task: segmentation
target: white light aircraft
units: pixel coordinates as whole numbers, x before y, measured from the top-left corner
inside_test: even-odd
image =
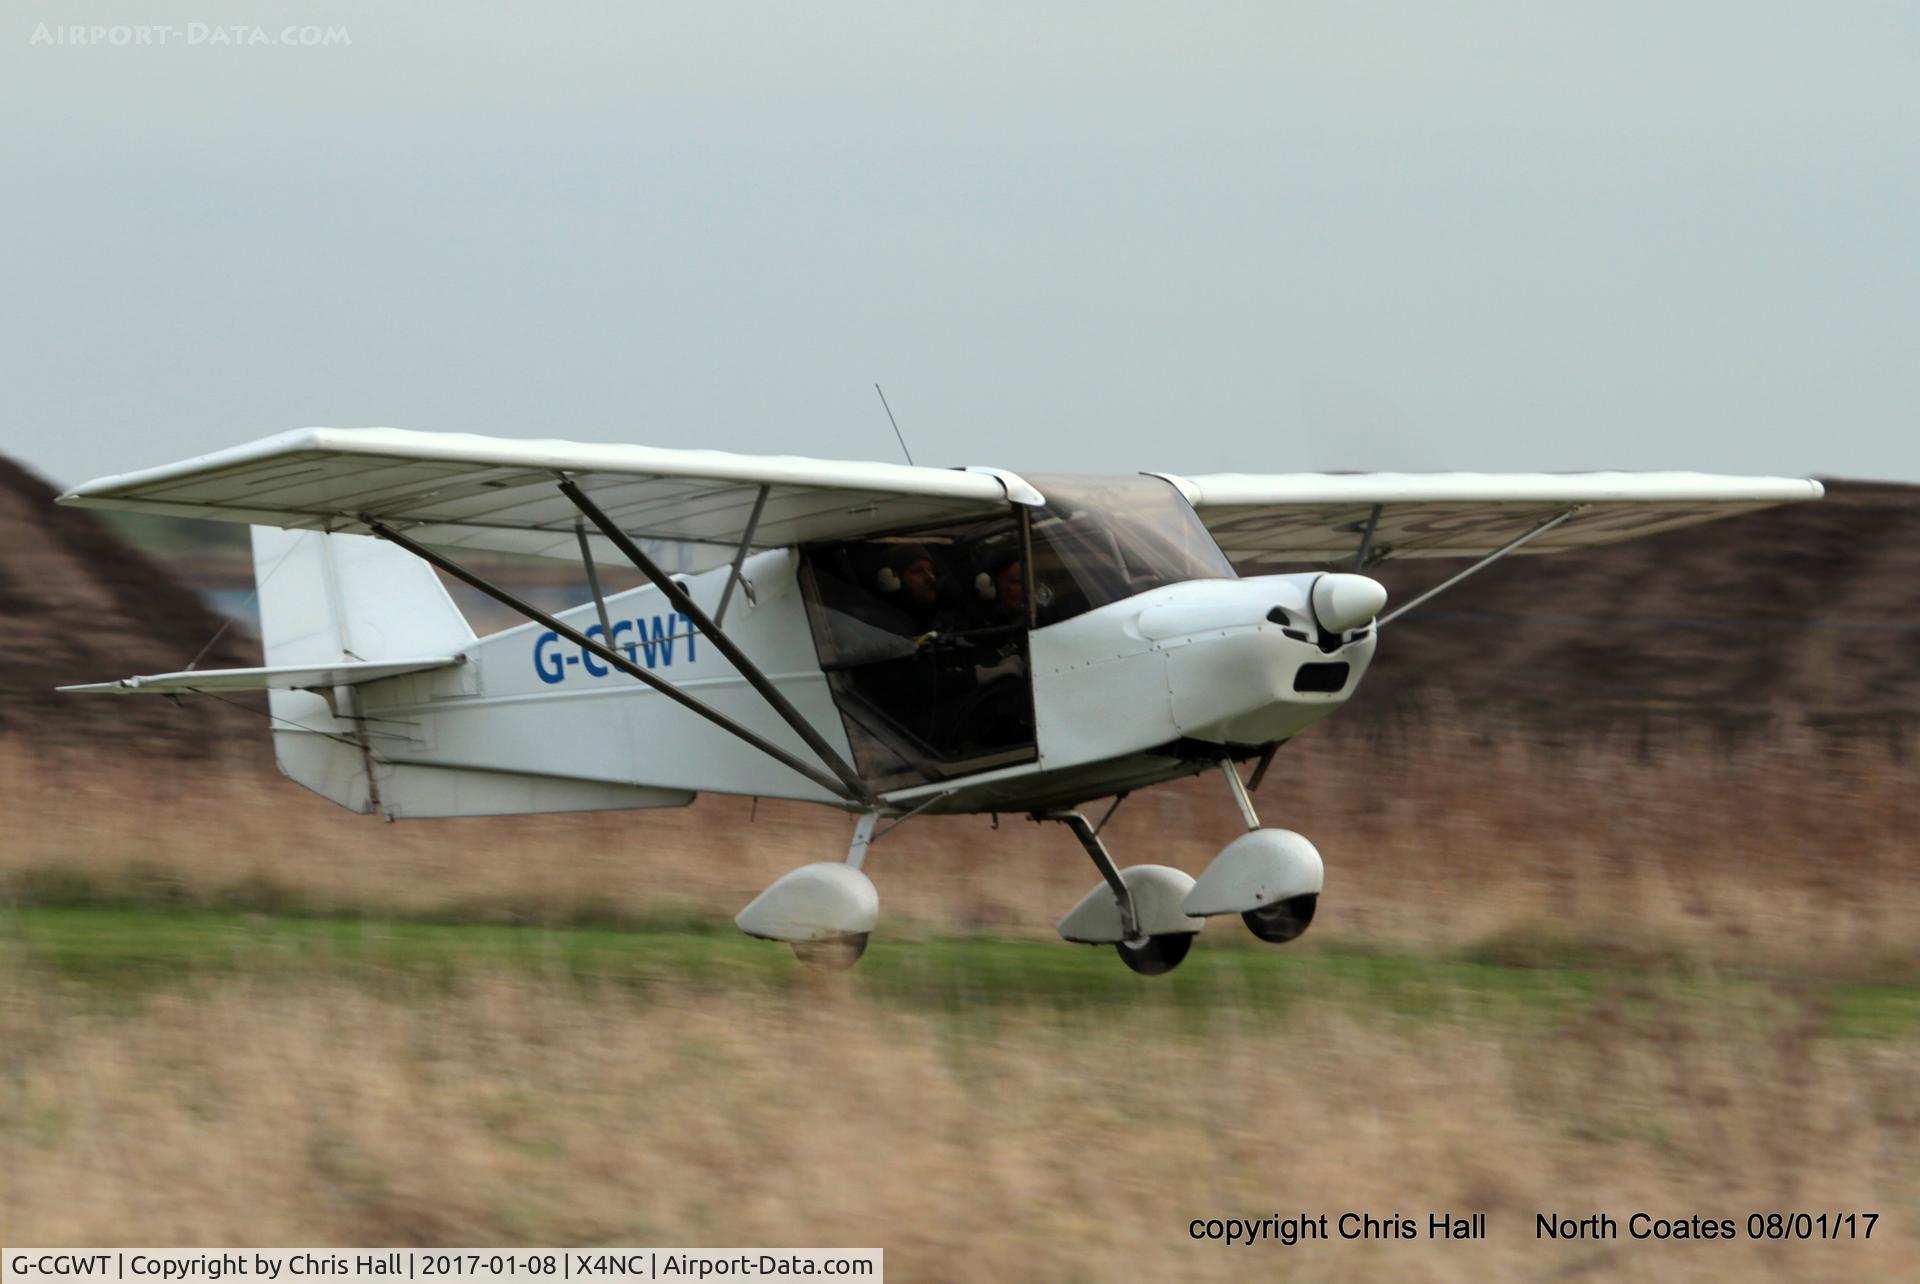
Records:
[[[165,467],[91,481],[62,500],[83,506],[251,523],[265,667],[141,676],[65,690],[161,694],[267,688],[281,772],[343,807],[392,819],[685,806],[703,791],[821,802],[856,817],[846,859],[806,865],[777,879],[737,916],[745,933],[789,943],[804,960],[846,965],[858,957],[878,919],[878,892],[862,868],[870,845],[910,816],[1016,812],[1069,828],[1102,878],[1058,924],[1068,941],[1111,944],[1134,971],[1155,975],[1176,967],[1209,917],[1237,914],[1262,941],[1288,942],[1308,927],[1324,882],[1321,855],[1301,834],[1262,826],[1250,798],[1282,745],[1347,702],[1365,675],[1382,627],[1432,592],[1382,615],[1387,591],[1361,572],[1388,556],[1476,559],[1442,589],[1502,557],[1600,545],[1823,494],[1817,481],[1691,474],[1343,474],[1055,476],[368,429],[300,430]],[[1197,878],[1161,864],[1117,866],[1079,805],[1217,768],[1247,825]],[[470,549],[580,559],[592,601],[547,614],[458,561]],[[479,638],[453,604],[435,567],[526,616],[526,624]],[[599,589],[601,564],[632,565],[647,585],[608,596]],[[1335,568],[1296,574],[1256,573],[1289,562]]]

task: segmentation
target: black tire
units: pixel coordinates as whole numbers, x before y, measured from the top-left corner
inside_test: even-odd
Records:
[[[1174,969],[1188,955],[1195,933],[1174,933],[1150,936],[1137,946],[1124,942],[1117,944],[1115,948],[1123,962],[1135,973],[1148,976],[1162,975]]]
[[[1312,922],[1317,904],[1318,894],[1306,894],[1286,899],[1242,914],[1243,921],[1251,932],[1263,942],[1278,944],[1287,943],[1299,937]]]
[[[791,947],[797,960],[804,965],[832,970],[844,970],[852,967],[863,956],[870,934],[862,933],[830,939],[806,942],[792,942]]]

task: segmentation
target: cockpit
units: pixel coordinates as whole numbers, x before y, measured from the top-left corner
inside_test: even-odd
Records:
[[[1155,477],[1027,476],[1048,501],[1043,508],[1010,505],[1005,515],[866,539],[803,545],[801,580],[816,644],[861,773],[885,790],[1032,761],[1036,754],[1028,633],[1163,585],[1198,579],[1235,579],[1235,572],[1189,504],[1171,484]]]

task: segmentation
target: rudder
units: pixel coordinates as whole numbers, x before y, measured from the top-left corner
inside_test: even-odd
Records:
[[[401,549],[371,537],[253,526],[252,541],[264,662],[268,665],[322,665],[343,660],[403,659],[459,653],[475,642],[475,635],[431,567]],[[350,810],[366,814],[381,802],[371,771],[364,729],[352,716],[357,692],[341,692],[334,707],[314,692],[277,690],[269,692],[277,765],[288,778]]]
[[[403,550],[374,537],[252,527],[253,552],[263,650],[266,665],[322,664],[340,660],[400,659],[462,651],[476,638],[431,566]]]

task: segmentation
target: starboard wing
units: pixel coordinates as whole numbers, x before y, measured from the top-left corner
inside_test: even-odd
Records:
[[[1284,564],[1352,560],[1366,543],[1369,562],[1388,557],[1485,557],[1544,523],[1572,514],[1515,552],[1544,553],[1612,543],[1789,502],[1819,499],[1824,492],[1819,482],[1805,479],[1725,476],[1685,472],[1642,473],[1598,472],[1559,474],[1221,474],[1167,478],[1183,491],[1228,557],[1245,574]]]
[[[522,440],[384,428],[299,430],[167,466],[90,481],[62,498],[66,504],[304,529],[366,534],[369,520],[383,522],[430,546],[576,558],[579,510],[555,488],[567,476],[669,570],[695,572],[728,562],[752,524],[754,549],[816,540],[843,539],[1002,511],[1009,502],[1037,503],[1041,497],[1018,478],[1006,473],[546,440]],[[626,560],[589,527],[595,558],[624,566]]]

